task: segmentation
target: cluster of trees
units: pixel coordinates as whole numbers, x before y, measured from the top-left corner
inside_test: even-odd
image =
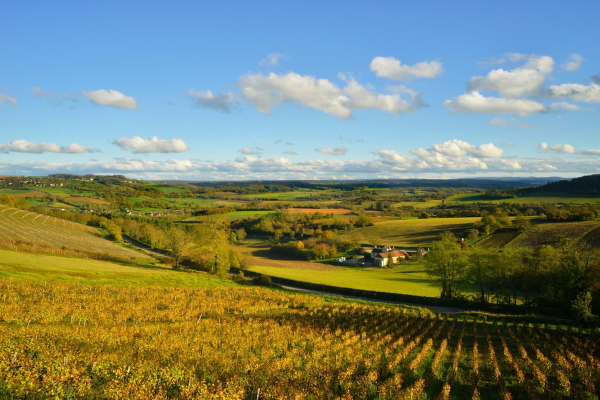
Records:
[[[372,219],[364,215],[360,215],[347,219],[335,219],[332,214],[322,214],[318,212],[313,214],[296,214],[281,212],[276,212],[256,217],[252,217],[231,222],[234,229],[243,228],[246,232],[258,235],[264,235],[273,236],[276,241],[282,238],[301,239],[310,237],[327,238],[334,236],[339,231],[351,230],[359,227],[363,227],[373,225]]]
[[[293,240],[286,243],[277,243],[271,247],[271,252],[275,254],[283,255],[290,258],[305,260],[321,260],[331,258],[358,247],[358,244],[333,238],[320,239],[314,238],[310,238],[304,241],[297,241]]]
[[[472,297],[481,302],[495,302],[505,304],[516,304],[521,300],[528,304],[556,307],[571,311],[574,316],[583,322],[592,318],[592,311],[600,314],[600,250],[585,242],[576,242],[565,240],[556,247],[546,245],[535,249],[506,247],[500,252],[477,247],[465,249],[453,234],[446,232],[431,247],[426,259],[426,267],[428,272],[440,286],[442,298],[452,299],[464,296],[464,288],[469,285],[474,285],[479,293]]]

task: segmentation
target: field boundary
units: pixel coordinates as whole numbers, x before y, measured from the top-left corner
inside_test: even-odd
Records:
[[[268,275],[274,283],[281,285],[287,285],[305,289],[321,291],[370,299],[375,301],[382,300],[411,303],[417,306],[433,306],[459,308],[471,311],[480,311],[521,315],[540,315],[564,318],[566,315],[564,311],[560,309],[545,307],[484,303],[459,299],[445,299],[434,297],[419,296],[396,293],[374,291],[340,287],[283,278]],[[236,273],[243,272],[245,276],[254,277],[265,275],[257,272],[235,268],[230,269]]]

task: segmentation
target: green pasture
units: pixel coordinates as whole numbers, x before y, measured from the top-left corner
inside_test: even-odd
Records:
[[[440,295],[440,289],[427,275],[422,264],[414,263],[407,263],[389,268],[365,268],[349,267],[342,270],[324,271],[268,266],[252,265],[248,270],[271,276],[313,283],[339,287],[395,293],[419,296],[436,297]]]
[[[459,237],[465,234],[466,230],[471,228],[475,222],[481,219],[477,217],[469,217],[465,218],[442,218],[420,219],[402,219],[383,222],[378,222],[373,226],[357,229],[338,236],[342,239],[353,241],[358,243],[399,246],[415,247],[420,246],[428,246],[439,238],[440,233],[449,230]]]
[[[450,197],[447,199],[448,203],[454,203],[471,204],[480,202],[489,203],[509,203],[532,204],[548,203],[552,204],[559,203],[563,203],[586,204],[586,203],[595,204],[600,203],[600,196],[580,196],[569,193],[551,192],[541,192],[534,194],[520,197],[499,199],[486,199],[482,193],[465,193]]]
[[[438,206],[442,204],[442,200],[432,199],[431,200],[427,200],[423,202],[409,201],[404,201],[392,204],[393,207],[398,207],[411,206],[417,209],[421,209],[434,207]]]
[[[11,277],[16,279],[39,280],[50,280],[74,282],[79,282],[85,284],[110,284],[126,286],[131,285],[187,286],[213,286],[234,285],[230,280],[222,279],[200,272],[174,271],[169,267],[160,265],[144,264],[136,265],[68,257],[43,255],[5,250],[0,250],[0,277]]]
[[[236,211],[238,212],[234,212],[226,214],[227,218],[231,220],[237,220],[246,218],[251,217],[256,217],[268,214],[274,213],[276,211]]]

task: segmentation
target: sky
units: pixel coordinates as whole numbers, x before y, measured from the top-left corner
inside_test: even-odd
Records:
[[[600,173],[600,13],[599,1],[424,1],[362,2],[346,1],[256,2],[143,1],[64,2],[4,2],[0,16],[0,175],[95,174],[122,174],[132,178],[196,180],[362,179],[553,176],[569,177]]]

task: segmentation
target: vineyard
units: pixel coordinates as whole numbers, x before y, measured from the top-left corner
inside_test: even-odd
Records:
[[[51,254],[72,255],[101,254],[126,259],[149,258],[149,257],[106,240],[102,238],[99,232],[94,228],[62,219],[15,208],[0,205],[0,246],[15,250],[24,250]]]
[[[596,338],[575,329],[558,329],[540,325],[436,315],[394,307],[327,301],[323,298],[245,286],[204,288],[87,286],[2,279],[0,283],[0,398],[128,398],[297,399],[560,399],[564,398],[597,399],[600,380],[600,344]]]

